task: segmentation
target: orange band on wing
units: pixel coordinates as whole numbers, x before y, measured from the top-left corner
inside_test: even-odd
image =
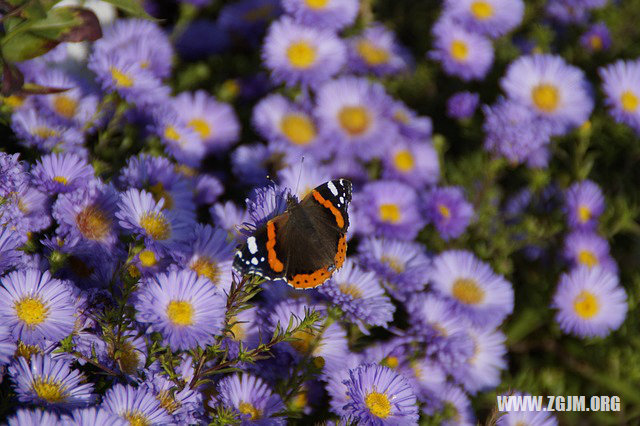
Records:
[[[283,272],[284,266],[280,260],[278,260],[276,252],[275,253],[276,238],[275,225],[271,220],[267,222],[267,241],[266,246],[268,254],[268,261],[269,265],[274,272]]]
[[[341,268],[344,262],[346,257],[347,245],[346,236],[343,235],[339,238],[337,252],[334,259],[335,267],[336,270]]]
[[[312,190],[312,195],[316,201],[326,208],[328,208],[335,217],[337,224],[339,228],[344,228],[344,220],[342,215],[340,211],[334,207],[330,201],[324,199],[320,193],[316,190]]]
[[[298,274],[294,276],[287,282],[295,288],[307,289],[316,287],[324,283],[327,279],[331,277],[331,271],[330,273],[326,267],[309,274]]]

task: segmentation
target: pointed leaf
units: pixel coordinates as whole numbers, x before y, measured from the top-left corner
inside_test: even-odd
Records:
[[[147,13],[139,0],[103,0],[106,2],[111,4],[129,14],[136,17],[150,19],[155,19]]]

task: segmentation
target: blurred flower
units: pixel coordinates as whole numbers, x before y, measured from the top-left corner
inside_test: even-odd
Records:
[[[557,309],[556,320],[564,332],[574,334],[581,337],[603,337],[621,326],[625,318],[627,310],[627,297],[625,291],[619,284],[617,275],[597,266],[591,268],[580,266],[562,275],[552,302],[552,307]]]
[[[371,182],[366,184],[359,193],[354,194],[352,205],[356,224],[356,232],[363,234],[368,234],[372,233],[389,238],[411,240],[415,238],[424,225],[424,220],[419,213],[417,203],[417,195],[414,189],[400,182],[387,180]]]
[[[284,409],[284,405],[280,397],[270,389],[266,383],[260,378],[245,373],[243,374],[236,374],[223,378],[217,385],[218,396],[213,401],[214,404],[218,404],[231,409],[240,414],[240,418],[243,425],[247,424],[272,425],[286,425],[285,419],[274,415]]]
[[[137,312],[137,319],[141,322],[150,324],[151,329],[159,332],[164,336],[165,342],[175,350],[184,349],[191,349],[198,346],[203,347],[214,342],[215,336],[221,332],[223,328],[225,317],[226,298],[207,278],[199,277],[195,272],[187,270],[172,271],[167,274],[159,274],[148,280],[146,286],[137,292],[135,305]]]
[[[9,367],[9,373],[16,386],[19,401],[41,405],[47,407],[70,408],[87,406],[96,400],[93,394],[93,384],[87,382],[87,378],[76,370],[71,369],[70,363],[64,360],[53,359],[48,355],[35,354],[28,362],[25,358],[19,357],[13,365]]]
[[[466,229],[474,215],[473,207],[465,198],[462,188],[458,187],[440,187],[432,190],[427,194],[425,202],[425,210],[428,220],[434,224],[440,235],[445,240],[459,237]]]
[[[387,111],[388,117],[396,124],[401,135],[411,139],[418,139],[416,140],[430,138],[432,131],[432,120],[428,117],[422,117],[417,115],[416,112],[407,107],[403,102],[394,100],[392,105]]]
[[[347,393],[349,401],[345,408],[349,418],[365,424],[394,425],[417,425],[419,415],[415,396],[407,380],[387,367],[371,364],[366,364],[349,371],[350,378],[345,383],[348,389]]]
[[[42,272],[35,269],[13,271],[0,279],[0,323],[4,324],[9,328],[14,339],[31,345],[41,343],[46,339],[56,341],[65,338],[73,331],[76,309],[70,282],[53,279],[48,271]]]
[[[22,255],[18,250],[22,243],[21,238],[18,232],[6,226],[0,226],[0,275],[4,275],[5,272],[14,268],[21,262]]]
[[[169,424],[173,419],[161,405],[159,400],[155,398],[151,389],[143,386],[136,388],[129,385],[116,384],[107,391],[100,407],[118,416],[127,421],[130,425],[157,424]]]
[[[434,290],[450,301],[457,311],[467,317],[475,324],[479,326],[498,326],[505,317],[513,311],[514,301],[514,294],[511,284],[501,276],[495,274],[489,265],[479,260],[469,251],[455,250],[450,250],[442,253],[434,258],[430,278]]]
[[[340,30],[354,23],[358,13],[359,5],[359,0],[283,0],[282,5],[286,12],[290,14],[299,23],[313,27],[328,28],[326,29]]]
[[[296,192],[294,194],[300,201],[314,189],[324,183],[332,179],[332,176],[327,168],[318,164],[312,159],[289,166],[279,171],[278,174],[282,187],[289,188]]]
[[[40,409],[30,409],[19,408],[15,415],[8,417],[7,421],[9,426],[42,426],[40,425],[55,426],[62,425],[58,416],[55,412],[47,411]]]
[[[191,167],[198,167],[206,154],[207,147],[200,138],[200,134],[192,127],[187,124],[177,112],[171,104],[165,104],[154,109],[152,131],[159,136],[165,145],[167,151],[179,162]]]
[[[425,186],[435,184],[439,180],[440,174],[440,166],[438,154],[431,143],[413,140],[408,140],[398,136],[393,144],[389,144],[387,153],[382,158],[383,164],[382,177],[386,179],[397,179],[412,186],[417,190],[422,190]]]
[[[598,219],[604,211],[605,205],[604,197],[601,190],[597,184],[590,180],[586,180],[574,183],[566,190],[564,210],[570,227],[576,229],[592,230],[597,227]]]
[[[546,5],[546,11],[549,16],[564,24],[568,24],[572,23],[577,24],[583,24],[588,20],[590,10],[604,6],[608,0],[549,0]]]
[[[65,425],[72,426],[128,426],[130,423],[110,412],[102,408],[90,407],[91,408],[77,409],[72,411],[70,415],[63,416],[62,420]],[[49,423],[42,423],[45,424],[49,425]]]
[[[434,26],[432,30],[434,38],[434,49],[429,53],[429,57],[441,63],[445,73],[458,77],[465,81],[484,78],[493,63],[494,55],[492,43],[483,36],[476,33],[469,32],[449,19],[445,18],[438,21]]]
[[[524,13],[525,6],[523,0],[447,0],[445,3],[445,12],[446,16],[461,24],[470,31],[477,32],[495,38],[500,36],[510,31],[516,27],[521,23]]]
[[[618,269],[616,263],[609,253],[609,245],[607,241],[596,233],[589,231],[583,231],[577,230],[567,235],[564,245],[564,256],[574,267],[582,265],[590,268],[599,266],[617,275]]]
[[[85,161],[76,155],[70,153],[68,154],[52,154],[41,157],[32,169],[33,182],[37,188],[44,192],[53,193],[67,193],[79,188],[84,188],[94,175],[94,169]]]
[[[600,22],[592,25],[580,38],[581,45],[592,52],[597,52],[607,50],[610,48],[612,40],[608,28],[604,23]]]
[[[441,402],[444,409],[444,418],[440,426],[472,426],[476,424],[471,404],[471,402],[463,390],[456,386],[449,385],[444,388],[440,395]]]
[[[241,0],[236,2],[225,5],[220,11],[218,19],[218,25],[233,36],[240,36],[245,38],[250,42],[257,44],[264,34],[265,27],[271,21],[278,18],[282,12],[281,5],[279,0]]]
[[[0,366],[2,366],[10,363],[14,356],[17,347],[12,336],[8,327],[4,325],[0,325]]]
[[[640,133],[640,60],[631,61],[619,60],[614,63],[602,68],[598,70],[600,76],[603,81],[602,88],[605,94],[605,101],[610,113],[617,122],[625,123]]]
[[[538,116],[549,120],[554,126],[554,133],[563,133],[584,123],[590,117],[594,104],[591,94],[591,90],[582,70],[568,64],[561,56],[546,54],[536,54],[518,58],[510,64],[500,84],[509,98],[526,106],[535,112]]]
[[[68,75],[61,71],[56,69],[52,69],[38,75],[36,79],[36,83],[46,87],[61,89],[67,89],[59,93],[36,96],[38,103],[44,106],[44,108],[64,125],[72,125],[83,126],[89,122],[89,121],[96,112],[98,101],[97,96],[84,92],[76,81],[73,81]]]
[[[340,70],[346,61],[346,47],[333,31],[303,26],[296,23],[287,16],[272,24],[265,38],[262,55],[265,65],[271,70],[273,80],[278,83],[285,83],[288,87],[299,83],[303,86],[316,86],[328,80]]]
[[[319,288],[319,292],[324,295],[334,304],[340,307],[345,314],[348,321],[358,324],[362,332],[368,334],[364,325],[380,326],[384,327],[393,320],[393,315],[395,308],[376,279],[376,274],[372,272],[366,272],[362,270],[351,260],[347,260],[342,268],[334,274],[330,280]]]
[[[506,356],[505,335],[498,330],[486,329],[479,329],[475,327],[469,327],[467,330],[470,337],[473,342],[474,350],[471,356],[461,368],[454,373],[456,380],[463,385],[466,390],[472,394],[488,389],[496,387],[500,384],[500,377],[502,370],[507,368]]]
[[[233,256],[235,252],[235,246],[234,242],[229,240],[228,233],[220,228],[215,228],[209,225],[205,225],[197,224],[194,230],[193,237],[193,243],[190,253],[187,257],[186,261],[186,265],[200,276],[207,279],[220,290],[228,293],[232,282],[232,270]]]
[[[551,414],[541,411],[511,411],[500,415],[496,422],[496,426],[512,426],[527,425],[527,424],[539,426],[557,426],[558,424],[557,419]],[[524,395],[519,392],[512,392],[508,396],[521,397]]]
[[[380,76],[397,73],[406,69],[408,59],[406,53],[403,48],[399,45],[393,32],[387,29],[382,24],[375,24],[364,30],[362,34],[354,37],[348,40],[348,68],[355,73],[365,73],[370,72]]]
[[[243,144],[234,150],[231,154],[231,168],[234,175],[243,183],[253,187],[268,184],[267,176],[268,174],[267,168],[270,160],[271,153],[267,147],[261,144]]]
[[[12,116],[11,125],[12,129],[20,139],[20,143],[27,147],[36,147],[41,151],[50,152],[54,150],[68,152],[74,152],[79,155],[86,156],[86,152],[83,155],[81,146],[84,142],[84,136],[77,128],[68,126],[63,124],[54,118],[28,107],[16,111]]]
[[[473,117],[479,102],[479,94],[465,91],[456,93],[449,98],[447,102],[447,115],[452,118],[459,119],[467,119]]]

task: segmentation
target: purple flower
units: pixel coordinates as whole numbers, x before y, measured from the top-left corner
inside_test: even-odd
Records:
[[[612,42],[610,33],[608,28],[605,23],[600,22],[592,25],[580,38],[581,45],[592,52],[597,52],[605,50],[608,50]]]
[[[65,425],[72,426],[100,426],[104,425],[115,426],[128,426],[130,423],[114,414],[102,408],[90,407],[91,408],[77,409],[72,411],[70,415],[63,416],[63,421]],[[49,425],[49,423],[41,423],[45,424]]]
[[[17,410],[16,414],[8,418],[8,425],[11,426],[42,426],[40,425],[55,426],[62,425],[58,416],[55,412],[38,409],[33,409],[29,410],[22,408]]]
[[[407,68],[407,56],[403,48],[399,45],[393,32],[387,29],[382,24],[375,24],[365,29],[361,35],[349,39],[348,62],[349,69],[356,73],[365,73],[370,72],[380,76],[397,73]]]
[[[590,180],[585,180],[580,182],[576,182],[569,187],[566,192],[564,210],[570,227],[576,229],[592,230],[597,227],[598,219],[604,211],[605,205],[604,197],[600,188],[597,184]]]
[[[199,133],[182,118],[171,103],[166,103],[154,109],[152,131],[159,136],[165,145],[167,152],[171,154],[177,161],[191,167],[198,167],[206,154],[207,147],[201,138]]]
[[[627,310],[627,297],[624,289],[619,285],[618,276],[602,268],[596,266],[591,268],[580,266],[562,275],[552,302],[552,307],[558,310],[555,318],[563,331],[582,337],[603,337],[619,327],[624,321]]]
[[[521,23],[524,13],[525,5],[522,0],[447,0],[445,3],[445,12],[446,16],[461,24],[470,31],[477,32],[495,38],[500,36],[508,32],[513,29]]]
[[[21,264],[22,255],[18,250],[22,243],[22,238],[18,232],[7,226],[0,226],[0,275],[3,275],[7,271],[16,267],[20,262]]]
[[[42,151],[49,152],[53,150],[64,152],[73,152],[83,157],[86,157],[86,150],[81,146],[84,142],[84,135],[75,127],[71,127],[63,124],[58,120],[50,116],[38,111],[31,107],[26,107],[15,112],[12,116],[12,120],[11,127],[18,137],[21,144],[27,147],[35,147]]]
[[[407,380],[402,376],[387,367],[373,364],[365,364],[349,371],[349,380],[345,381],[349,402],[344,408],[349,417],[363,424],[386,425],[417,425],[419,416],[416,398]]]
[[[467,332],[473,343],[474,350],[472,356],[468,358],[464,364],[453,374],[457,382],[461,383],[468,392],[474,394],[480,391],[493,388],[499,385],[501,381],[501,372],[507,368],[506,355],[507,352],[505,344],[506,337],[503,333],[497,330],[487,329],[479,329],[475,327],[468,327]]]
[[[136,388],[129,385],[116,384],[106,392],[102,403],[100,407],[122,418],[132,424],[169,424],[173,419],[161,405],[160,401],[155,397],[152,390],[147,387],[143,386]]]
[[[186,260],[186,265],[201,277],[205,277],[212,284],[222,291],[228,292],[231,286],[232,280],[232,270],[233,256],[235,252],[235,243],[228,241],[228,233],[220,228],[215,228],[209,225],[204,225],[198,224],[195,228],[193,236],[193,244],[192,249]]]
[[[85,188],[87,184],[94,176],[94,169],[85,161],[75,154],[68,154],[51,154],[41,157],[32,169],[33,182],[37,188],[44,192],[57,194],[58,193],[67,193],[75,190],[79,188]]]
[[[596,233],[591,231],[583,231],[577,230],[566,236],[564,247],[564,257],[575,267],[583,265],[589,268],[599,266],[617,275],[618,270],[616,262],[609,254],[609,245],[607,241]]]
[[[457,119],[467,119],[473,117],[479,102],[479,94],[465,91],[456,93],[449,98],[447,102],[447,113],[449,117]]]
[[[617,122],[625,123],[633,128],[636,132],[640,133],[640,60],[631,61],[619,60],[614,63],[602,68],[598,70],[600,76],[603,82],[602,87],[605,94],[605,101],[610,113]]]
[[[441,237],[445,240],[459,237],[466,229],[474,215],[473,207],[465,198],[462,188],[458,187],[440,187],[433,190],[426,196],[425,205],[425,209],[427,217],[435,226]]]
[[[398,135],[394,143],[388,147],[388,152],[382,158],[383,164],[382,177],[386,179],[397,179],[412,186],[417,190],[421,190],[426,186],[436,184],[440,176],[440,167],[438,154],[431,143],[414,140],[406,139]]]
[[[299,23],[313,27],[325,28],[335,30],[340,30],[354,23],[358,13],[359,5],[358,0],[283,0],[282,5],[286,12],[291,15]]]

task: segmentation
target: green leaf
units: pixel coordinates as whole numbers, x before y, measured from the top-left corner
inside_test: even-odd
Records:
[[[139,0],[103,0],[106,2],[111,4],[129,14],[136,17],[154,20],[156,20],[146,12],[143,7]]]
[[[57,46],[59,42],[39,36],[29,32],[25,32],[18,35],[10,37],[6,37],[2,42],[2,54],[5,60],[12,62],[17,62],[22,61],[40,56]]]

